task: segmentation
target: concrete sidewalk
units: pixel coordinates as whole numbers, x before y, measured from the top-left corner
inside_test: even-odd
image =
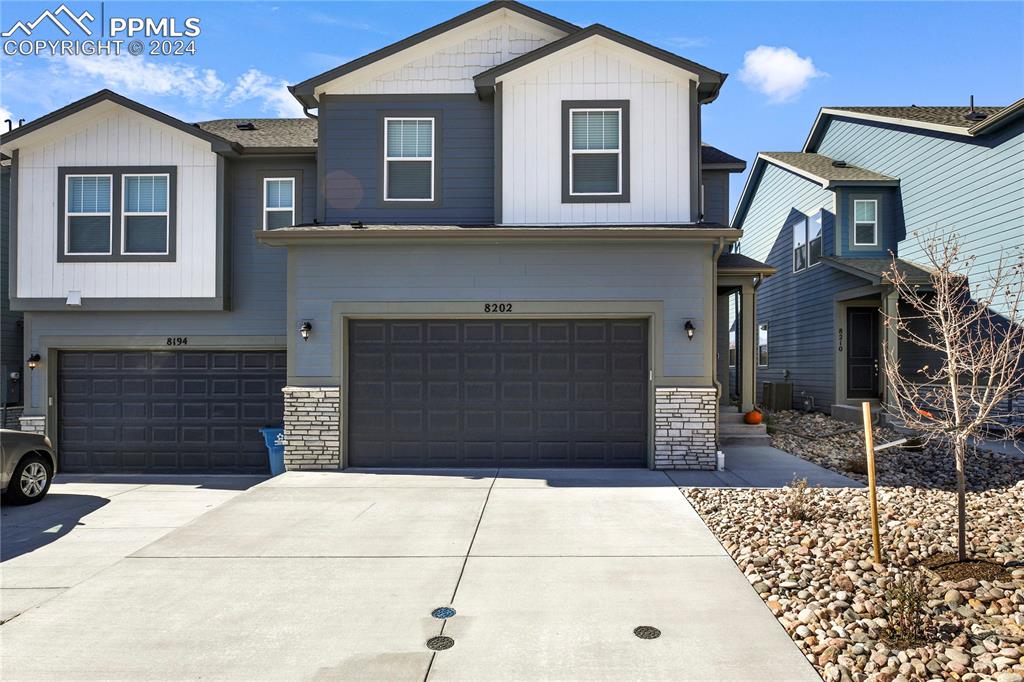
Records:
[[[807,479],[809,485],[829,488],[836,487],[863,487],[862,483],[770,446],[736,446],[722,447],[725,457],[725,471],[671,471],[667,473],[674,482],[681,487],[741,487],[774,488],[784,487],[796,479]]]
[[[559,679],[650,680],[817,680],[816,674],[669,477],[649,470],[509,470],[496,471],[363,471],[285,474],[249,490],[0,628],[3,678],[147,679],[216,678],[234,679],[489,680]],[[426,639],[441,634],[454,638],[454,647],[435,652],[426,649]],[[632,634],[641,624],[661,628],[661,638],[643,641]],[[54,656],[38,656],[39,641],[61,641]],[[432,609],[451,605],[458,613],[447,620],[431,618]]]
[[[124,557],[180,527],[265,479],[251,476],[225,476],[77,475],[61,474],[55,480],[45,499],[33,505],[0,507],[0,623],[11,619],[120,561]]]

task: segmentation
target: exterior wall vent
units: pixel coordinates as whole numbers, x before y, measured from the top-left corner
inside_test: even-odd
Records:
[[[256,129],[255,124],[250,121],[245,121],[247,122],[242,122],[236,123],[236,128],[239,130],[248,131],[252,131]]]
[[[833,160],[832,162],[832,166],[834,167],[841,168],[845,168],[848,166],[847,162],[846,162],[842,160]]]

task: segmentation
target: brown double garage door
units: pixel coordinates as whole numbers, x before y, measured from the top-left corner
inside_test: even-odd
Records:
[[[284,351],[68,351],[59,353],[58,382],[58,451],[61,470],[68,472],[116,473],[267,473],[269,460],[259,427],[283,423],[283,388],[286,378],[286,355]]]
[[[349,466],[464,466],[573,467],[644,466],[646,462],[649,381],[648,368],[648,324],[646,320],[353,320],[348,322],[347,441]]]

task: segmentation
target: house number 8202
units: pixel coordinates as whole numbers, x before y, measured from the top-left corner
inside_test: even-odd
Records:
[[[188,344],[188,337],[166,337],[166,346],[180,346]]]
[[[508,313],[512,312],[512,303],[488,303],[484,305],[484,313]]]

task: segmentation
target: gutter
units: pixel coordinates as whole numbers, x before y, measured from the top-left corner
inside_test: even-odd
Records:
[[[272,246],[347,241],[431,239],[501,239],[506,240],[553,239],[659,240],[704,241],[717,240],[722,243],[733,243],[742,235],[741,231],[733,229],[698,229],[648,228],[640,229],[618,228],[531,228],[527,227],[497,228],[404,229],[400,227],[384,229],[368,227],[363,229],[343,228],[314,228],[307,230],[253,230],[256,241]]]

